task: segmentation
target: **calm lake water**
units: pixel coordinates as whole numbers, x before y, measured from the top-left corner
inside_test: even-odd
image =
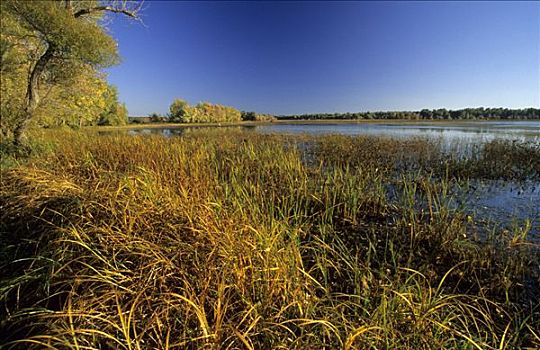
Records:
[[[400,138],[420,137],[440,139],[447,145],[455,142],[475,144],[487,142],[497,139],[540,142],[540,121],[500,121],[460,122],[450,123],[428,123],[424,122],[414,123],[401,123],[397,122],[379,123],[335,123],[313,124],[307,123],[275,124],[223,127],[221,128],[240,129],[260,133],[297,134],[320,135],[331,134],[380,136]],[[183,128],[144,128],[128,131],[133,134],[161,134],[167,136],[173,136],[180,135],[187,131],[202,127],[187,127]]]
[[[271,124],[244,126],[223,126],[224,129],[241,130],[264,134],[273,133],[295,135],[325,135],[330,134],[380,136],[378,137],[407,138],[418,137],[438,140],[449,150],[456,151],[455,145],[459,145],[460,152],[465,156],[481,144],[494,140],[504,140],[540,143],[540,121],[484,121],[443,123],[431,122],[407,123],[390,121],[386,123],[333,123],[315,124],[311,123]],[[479,220],[507,227],[515,225],[522,226],[527,218],[532,222],[529,237],[540,243],[540,183],[536,181],[524,184],[510,181],[485,181],[476,183],[456,198],[456,205],[474,216]],[[185,133],[213,127],[182,127],[180,128],[145,128],[130,130],[129,134],[159,134],[169,137],[180,136]]]
[[[422,137],[442,139],[448,143],[456,140],[474,143],[490,141],[496,139],[505,139],[525,141],[535,141],[540,142],[540,122],[520,121],[516,122],[497,122],[444,124],[440,125],[434,124],[396,124],[390,123],[386,124],[332,124],[304,125],[296,124],[292,125],[282,124],[259,126],[254,127],[256,131],[266,133],[309,134],[331,134],[354,135],[384,136],[398,138]]]

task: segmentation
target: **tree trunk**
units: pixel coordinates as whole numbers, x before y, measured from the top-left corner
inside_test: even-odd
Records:
[[[24,142],[25,136],[25,132],[30,122],[39,103],[40,98],[38,93],[39,81],[45,69],[47,64],[53,56],[53,50],[50,45],[48,47],[42,56],[38,60],[31,71],[30,78],[28,82],[25,100],[25,105],[23,114],[13,130],[14,142],[15,146],[21,146]]]

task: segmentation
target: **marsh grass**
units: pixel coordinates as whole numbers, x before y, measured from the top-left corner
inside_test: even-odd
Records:
[[[169,139],[156,136],[90,135],[61,132],[44,137],[55,150],[2,170],[1,203],[1,284],[2,316],[0,332],[6,348],[141,349],[207,348],[212,349],[400,348],[419,349],[464,348],[536,348],[540,346],[539,247],[527,240],[526,226],[503,232],[495,230],[481,240],[474,236],[479,225],[469,216],[449,206],[451,183],[483,173],[443,157],[437,147],[424,140],[402,141],[368,138],[326,137],[299,140],[275,135],[207,131]],[[504,158],[514,173],[535,176],[517,160]],[[501,145],[494,145],[477,156],[478,161],[499,155]],[[387,191],[389,183],[399,196],[391,199]]]

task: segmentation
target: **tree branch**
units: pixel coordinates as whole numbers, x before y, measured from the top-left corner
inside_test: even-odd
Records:
[[[134,9],[130,10],[124,6],[120,7],[116,7],[107,5],[97,6],[90,8],[82,9],[74,13],[75,18],[89,14],[97,12],[103,12],[103,11],[116,13],[120,13],[128,16],[134,18],[139,19],[137,14],[140,9],[142,5],[142,0],[139,5]]]

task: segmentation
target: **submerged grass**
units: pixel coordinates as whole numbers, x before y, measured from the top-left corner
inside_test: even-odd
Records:
[[[505,178],[501,172],[473,170],[487,159],[500,160],[501,147],[511,148],[519,156],[525,154],[509,145],[489,144],[474,160],[451,160],[427,140],[400,141],[369,138],[326,137],[297,141],[281,136],[207,132],[169,139],[155,136],[85,135],[65,133],[48,136],[55,150],[2,170],[1,198],[1,305],[0,338],[6,348],[136,349],[216,348],[335,349],[393,348],[426,349],[455,348],[473,349],[538,348],[540,344],[539,246],[527,240],[526,226],[477,238],[475,220],[450,206],[450,184],[464,178],[479,177]],[[515,156],[504,158],[509,171],[534,177],[527,164]],[[388,192],[390,186],[400,194],[392,199]],[[307,150],[305,142],[317,145]]]

